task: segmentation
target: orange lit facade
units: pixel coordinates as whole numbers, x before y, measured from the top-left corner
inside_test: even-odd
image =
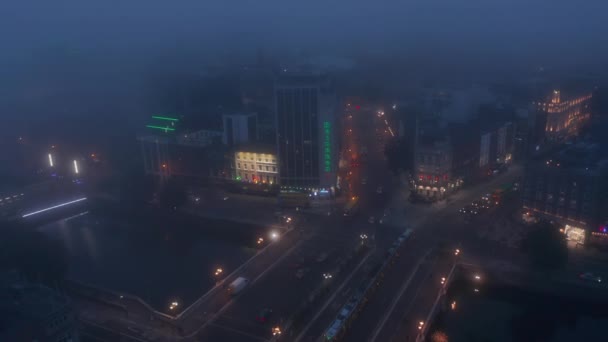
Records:
[[[278,178],[278,171],[277,158],[276,154],[269,152],[264,153],[245,150],[239,150],[234,153],[234,176],[236,180],[254,183],[268,184],[270,185],[277,184]]]
[[[554,90],[548,102],[541,102],[535,103],[539,111],[546,113],[546,119],[544,127],[546,140],[564,140],[578,135],[582,126],[588,122],[590,118],[591,108],[590,104],[592,95],[588,94],[564,101],[559,90]]]

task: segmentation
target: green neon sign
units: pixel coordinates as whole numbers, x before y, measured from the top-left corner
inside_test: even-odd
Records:
[[[323,146],[323,151],[324,171],[330,173],[331,171],[331,123],[326,120],[323,124],[324,139]]]
[[[166,132],[169,131],[175,131],[175,129],[173,128],[159,126],[151,125],[146,125],[147,128],[149,128],[163,130]]]
[[[175,121],[173,122],[179,121],[179,119],[175,118],[160,116],[152,116],[153,119],[156,119],[170,121]]]

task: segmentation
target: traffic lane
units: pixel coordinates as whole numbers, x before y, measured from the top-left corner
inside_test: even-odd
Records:
[[[408,285],[406,282],[410,279],[405,279],[401,285],[407,286],[405,290],[397,300],[396,304],[392,312],[388,313],[384,312],[380,314],[382,318],[385,313],[389,315],[382,326],[376,326],[376,330],[374,332],[373,341],[389,341],[401,321],[401,318],[405,311],[409,309],[410,304],[415,296],[417,296],[422,284],[427,277],[429,271],[424,262],[423,261],[420,268],[416,269]]]
[[[185,332],[189,332],[197,329],[208,321],[230,301],[230,297],[227,296],[227,286],[238,277],[243,276],[252,279],[273,265],[274,262],[284,256],[299,240],[300,236],[296,231],[292,231],[280,237],[280,240],[267,247],[267,249],[261,252],[248,262],[249,262],[243,269],[228,277],[223,279],[221,285],[211,290],[212,292],[204,295],[200,302],[195,302],[192,308],[180,318],[180,325]]]
[[[423,264],[416,279],[404,294],[401,301],[397,305],[393,313],[376,339],[376,341],[402,341],[413,340],[419,330],[419,322],[426,324],[430,324],[426,320],[444,284],[442,284],[442,278],[447,278],[453,264],[453,261],[436,259],[432,261]]]
[[[323,273],[329,273],[336,269],[343,259],[344,252],[355,248],[355,243],[346,244],[342,249],[336,248],[334,240],[312,240],[298,247],[298,251],[292,254],[261,280],[257,282],[235,299],[233,304],[215,320],[214,324],[227,327],[245,334],[262,338],[271,338],[270,328],[274,325],[283,325],[302,304],[306,297],[320,286],[324,280]],[[274,310],[267,324],[259,324],[255,320],[256,315],[265,307]],[[315,259],[321,254],[333,249],[324,261],[319,262]],[[300,280],[296,276],[298,269],[308,269]]]
[[[301,339],[302,342],[308,342],[315,341],[321,337],[330,326],[337,316],[340,310],[354,293],[356,289],[360,287],[363,282],[369,278],[373,266],[379,262],[381,254],[376,250],[373,255],[370,256],[365,263],[352,277],[341,291],[340,291],[323,312],[313,323]]]
[[[399,250],[399,255],[390,269],[385,271],[380,284],[375,292],[371,294],[365,306],[350,329],[345,333],[345,340],[352,341],[367,341],[373,332],[387,308],[395,298],[396,294],[404,281],[410,276],[420,258],[425,252],[424,247],[419,245],[415,240],[409,240]]]

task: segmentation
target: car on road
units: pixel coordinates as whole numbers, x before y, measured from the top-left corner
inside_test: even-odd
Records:
[[[373,224],[375,223],[375,219],[374,216],[370,216],[368,220],[368,223]]]
[[[602,281],[601,277],[594,274],[590,272],[586,272],[579,275],[579,276],[581,280],[589,281],[599,283],[603,282]]]
[[[269,308],[263,308],[256,316],[256,321],[260,322],[261,323],[266,323],[269,319],[271,316],[273,312],[273,310]]]
[[[476,200],[471,203],[471,206],[478,211],[489,208],[489,206],[481,200]]]
[[[477,215],[478,213],[478,209],[471,205],[467,205],[459,210],[459,212],[465,215]]]

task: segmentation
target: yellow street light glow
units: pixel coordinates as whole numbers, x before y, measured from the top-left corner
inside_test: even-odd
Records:
[[[454,310],[456,309],[456,301],[453,301],[451,304],[451,309]]]

